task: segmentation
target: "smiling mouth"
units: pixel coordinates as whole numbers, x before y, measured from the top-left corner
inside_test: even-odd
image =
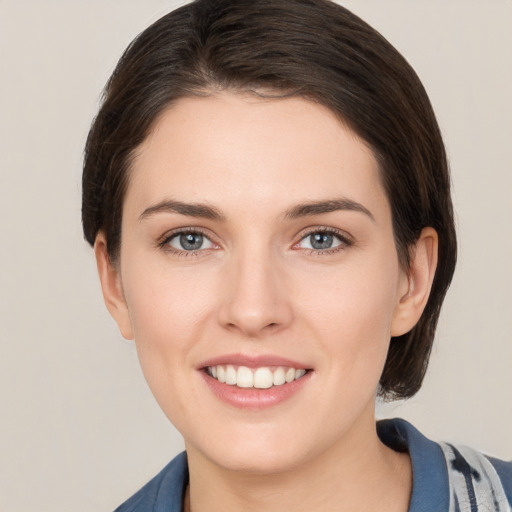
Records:
[[[281,386],[285,384],[290,383],[303,377],[309,371],[305,369],[279,366],[274,368],[266,367],[250,368],[245,366],[223,365],[217,365],[213,366],[208,366],[204,369],[208,375],[221,383],[223,383],[241,388],[245,388],[268,389],[275,386]]]

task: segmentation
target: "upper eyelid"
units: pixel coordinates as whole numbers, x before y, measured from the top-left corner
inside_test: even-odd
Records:
[[[196,233],[200,234],[209,240],[214,244],[219,245],[214,236],[211,235],[209,231],[199,227],[189,226],[191,227],[183,227],[170,230],[165,232],[162,236],[157,239],[157,245],[162,246],[169,242],[173,238],[182,234],[192,233]]]
[[[160,238],[166,238],[185,233],[198,233],[208,237],[211,236],[209,230],[199,227],[191,226],[186,227],[182,227],[169,230],[164,233]]]
[[[166,244],[174,237],[184,233],[199,233],[216,245],[221,245],[215,235],[209,230],[205,228],[193,226],[187,226],[173,229],[166,232],[157,240],[157,245],[161,246]],[[296,236],[293,246],[297,245],[300,241],[314,233],[329,233],[338,237],[342,240],[349,243],[354,243],[353,237],[345,231],[337,228],[325,226],[311,226],[300,231]]]
[[[316,226],[316,227],[307,228],[305,232],[303,231],[297,241],[291,246],[292,250],[299,250],[307,252],[309,254],[317,256],[326,256],[338,253],[354,246],[355,242],[354,238],[349,234],[346,231],[331,227],[320,227]],[[306,248],[298,247],[301,242],[314,233],[327,233],[333,235],[338,238],[341,243],[337,246],[330,248],[324,249]]]
[[[350,234],[343,230],[336,228],[331,227],[315,226],[316,227],[307,228],[298,234],[299,241],[308,236],[314,233],[328,233],[333,234],[339,237],[348,241],[353,242],[353,238]]]

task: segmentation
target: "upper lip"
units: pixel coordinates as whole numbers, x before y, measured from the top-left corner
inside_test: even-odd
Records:
[[[309,365],[291,359],[269,354],[265,355],[228,354],[209,359],[199,364],[198,369],[220,365],[244,366],[250,368],[254,368],[270,366],[274,366],[291,367],[297,369],[311,369]]]

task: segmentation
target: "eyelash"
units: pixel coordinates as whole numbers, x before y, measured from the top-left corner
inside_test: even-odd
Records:
[[[191,234],[197,234],[201,235],[215,246],[218,246],[205,231],[200,228],[181,228],[170,233],[166,233],[157,243],[157,247],[163,250],[173,254],[179,257],[196,257],[201,255],[206,249],[191,250],[189,251],[176,249],[170,245],[171,240],[182,235]]]
[[[355,243],[343,232],[333,228],[328,228],[316,227],[310,229],[301,235],[299,241],[292,246],[293,249],[300,250],[298,245],[313,234],[324,234],[333,236],[339,240],[340,244],[332,248],[326,249],[302,249],[306,254],[314,256],[326,256],[334,254],[344,250],[353,245]],[[183,228],[164,235],[157,243],[157,247],[180,257],[198,257],[208,249],[189,250],[189,251],[176,249],[170,246],[170,241],[179,236],[186,234],[197,234],[201,235],[206,239],[210,241],[213,245],[218,246],[201,228],[190,228]]]
[[[293,247],[297,247],[302,241],[314,234],[323,234],[330,235],[338,239],[341,243],[337,246],[327,249],[301,249],[309,254],[307,255],[322,257],[332,255],[342,251],[354,245],[353,240],[345,233],[331,227],[316,227],[308,230],[301,236],[299,241]]]

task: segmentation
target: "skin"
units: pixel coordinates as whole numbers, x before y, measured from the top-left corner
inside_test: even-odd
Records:
[[[376,434],[374,411],[375,395],[391,337],[410,331],[420,317],[427,300],[436,265],[437,241],[435,230],[426,227],[411,252],[411,267],[406,271],[400,266],[393,236],[390,207],[379,177],[378,165],[370,148],[325,108],[300,98],[265,100],[249,94],[219,93],[206,97],[181,99],[163,114],[136,153],[123,210],[120,262],[111,264],[102,232],[94,245],[106,304],[125,338],[134,339],[146,379],[161,408],[185,438],[190,468],[190,486],[184,507],[195,512],[222,510],[407,510],[412,481],[409,457],[383,446]],[[283,403],[258,410],[241,409],[220,401],[207,387],[199,366],[207,359],[234,353],[254,356],[270,354],[299,361],[312,370],[301,390]],[[207,204],[220,213],[223,219],[204,218],[171,211],[149,211],[153,207],[166,200]],[[346,209],[295,217],[286,214],[301,204],[343,199],[352,201],[368,211]],[[174,234],[189,227],[206,235],[201,251],[185,252]],[[311,249],[309,234],[336,231],[332,250]]]

